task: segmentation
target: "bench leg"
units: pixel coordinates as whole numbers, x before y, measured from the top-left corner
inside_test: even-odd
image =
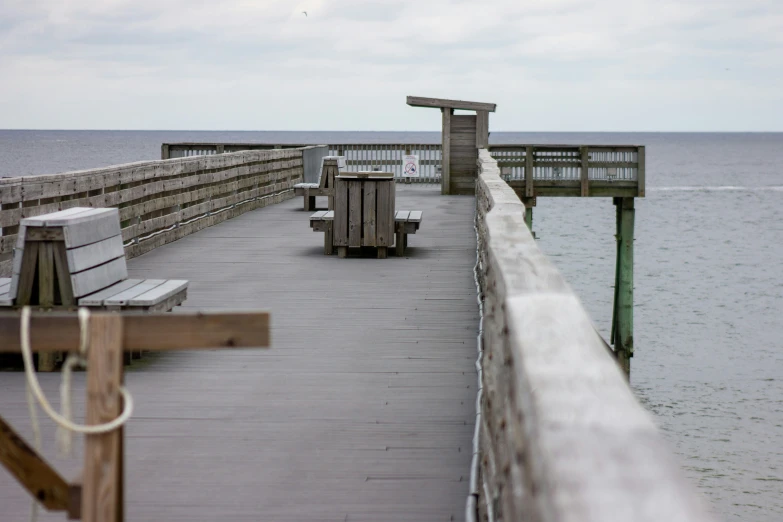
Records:
[[[405,239],[406,235],[402,227],[398,227],[396,234],[396,254],[399,258],[404,255],[405,247]]]
[[[315,196],[311,196],[309,195],[309,191],[306,191],[304,197],[304,210],[307,211],[314,211],[315,209],[316,201],[316,197]]]
[[[55,370],[56,362],[56,353],[52,352],[42,352],[38,354],[38,372],[52,372]]]
[[[337,249],[338,257],[341,258],[345,258],[347,257],[347,253],[348,247],[342,246],[338,246]]]
[[[324,255],[331,255],[334,253],[333,244],[333,225],[330,223],[327,227],[324,234]]]
[[[386,259],[387,257],[387,247],[377,247],[377,258],[380,259]]]

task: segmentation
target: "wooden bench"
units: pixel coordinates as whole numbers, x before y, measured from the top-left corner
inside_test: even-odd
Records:
[[[294,186],[295,196],[304,196],[304,211],[311,211],[316,210],[316,196],[324,196],[328,197],[328,210],[334,209],[334,178],[346,167],[345,156],[325,156],[322,161],[320,179],[319,183],[299,183]]]
[[[402,256],[407,246],[407,238],[408,234],[415,234],[419,228],[422,220],[423,211],[402,211],[396,211],[395,218],[395,227],[396,245],[395,250],[397,256]]]
[[[423,211],[401,211],[395,212],[395,234],[396,242],[395,251],[397,256],[403,256],[407,245],[407,235],[416,233],[421,223],[423,215]],[[333,231],[334,211],[318,211],[310,216],[310,225],[314,232],[324,232],[324,255],[332,255],[334,251],[333,242]]]
[[[184,280],[128,279],[118,211],[116,208],[75,208],[22,220],[14,252],[12,278],[0,278],[0,306],[16,308],[29,305],[44,309],[65,309],[83,307],[113,310],[169,311],[186,299],[188,282]]]

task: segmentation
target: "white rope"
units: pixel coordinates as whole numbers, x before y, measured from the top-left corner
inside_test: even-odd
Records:
[[[119,389],[124,401],[124,410],[118,417],[108,423],[95,425],[80,425],[57,413],[49,403],[41,389],[34,370],[29,331],[31,311],[29,307],[23,307],[21,318],[21,339],[22,353],[28,386],[46,414],[60,426],[70,431],[85,434],[102,434],[118,429],[131,417],[133,409],[133,401],[131,396],[123,385]],[[80,312],[80,319],[81,333],[82,347],[86,350],[89,312],[84,313]]]
[[[72,422],[71,393],[72,374],[75,367],[86,368],[87,364],[86,355],[89,342],[89,320],[90,314],[88,308],[80,308],[78,311],[78,316],[80,328],[80,340],[79,353],[69,353],[63,366],[62,371],[62,380],[60,390],[60,399],[62,416]],[[73,432],[63,427],[58,425],[56,436],[56,440],[58,451],[61,457],[68,457],[72,456],[72,436]]]

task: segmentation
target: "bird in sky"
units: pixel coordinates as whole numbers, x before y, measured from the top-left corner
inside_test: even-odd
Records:
[[[308,15],[306,11],[302,11],[303,14],[307,17]]]

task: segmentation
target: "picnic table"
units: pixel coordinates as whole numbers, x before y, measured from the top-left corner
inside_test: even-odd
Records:
[[[314,231],[325,232],[324,253],[328,255],[333,254],[333,247],[337,248],[338,257],[347,257],[349,248],[376,247],[379,260],[388,256],[388,248],[394,246],[396,234],[396,252],[398,256],[403,255],[407,240],[407,234],[416,232],[420,226],[422,211],[395,211],[395,180],[392,172],[342,172],[335,179],[334,209],[327,211],[316,212],[310,216],[310,224]]]

